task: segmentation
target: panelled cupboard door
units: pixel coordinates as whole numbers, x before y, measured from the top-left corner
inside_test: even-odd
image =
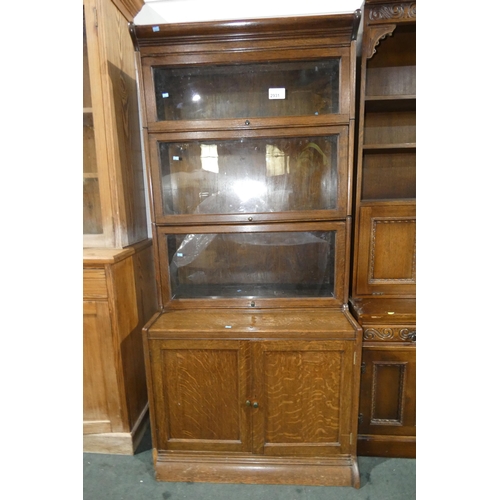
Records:
[[[356,284],[356,295],[360,295],[415,296],[416,290],[416,209],[414,204],[402,205],[384,206],[365,206],[360,208],[358,218],[359,231],[358,236],[358,256]]]
[[[254,364],[254,383],[256,400],[258,407],[253,414],[254,442],[254,453],[270,456],[336,456],[350,451],[350,439],[352,408],[354,343],[347,341],[316,341],[310,340],[290,341],[289,340],[257,342],[253,344]]]
[[[244,340],[153,340],[150,345],[152,387],[155,395],[153,407],[157,449],[171,451],[250,452],[258,455],[277,456],[318,456],[331,457],[349,453],[352,428],[352,411],[354,342],[339,340],[318,341],[303,340],[250,341]]]
[[[359,434],[372,435],[416,436],[416,346],[386,346],[365,346],[363,350],[363,365],[361,379],[359,427]]]
[[[155,340],[150,343],[151,370],[154,375],[152,381],[154,396],[154,419],[157,436],[157,446],[159,450],[182,451],[242,452],[250,451],[250,415],[245,402],[248,394],[250,366],[249,361],[248,342],[235,340]]]

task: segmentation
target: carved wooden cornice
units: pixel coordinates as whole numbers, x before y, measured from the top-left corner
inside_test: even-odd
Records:
[[[399,3],[389,3],[378,5],[371,5],[367,7],[367,23],[386,22],[392,22],[396,21],[400,22],[405,21],[416,21],[416,2],[401,2]]]
[[[311,39],[334,39],[336,44],[348,46],[357,32],[357,28],[360,20],[360,13],[357,11],[351,14],[345,14],[272,18],[201,22],[185,23],[161,24],[157,26],[149,26],[143,25],[134,27],[136,36],[140,47],[166,46],[190,44],[206,44],[217,42],[245,43],[247,41],[263,41],[278,40],[283,44],[285,40],[297,40],[303,37]]]
[[[391,341],[416,342],[416,329],[414,328],[403,327],[377,328],[369,327],[364,330],[363,335],[363,340],[370,341]]]

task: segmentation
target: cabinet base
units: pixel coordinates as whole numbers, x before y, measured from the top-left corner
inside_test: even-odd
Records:
[[[198,456],[183,454],[160,454],[155,462],[156,477],[157,481],[180,482],[195,482],[290,485],[317,486],[350,486],[356,488],[360,488],[360,481],[357,460],[351,456],[344,459],[329,460],[325,459],[269,458],[258,458],[215,456]]]
[[[416,437],[390,436],[358,435],[357,446],[357,452],[358,456],[371,456],[397,458],[416,458]]]
[[[83,453],[90,453],[115,454],[122,455],[133,455],[135,451],[142,439],[149,423],[149,414],[147,406],[131,432],[116,432],[85,434],[83,436]]]

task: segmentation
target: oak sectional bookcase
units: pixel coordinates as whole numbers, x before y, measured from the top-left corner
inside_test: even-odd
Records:
[[[132,27],[141,62],[141,91],[144,133],[153,218],[153,238],[160,309],[143,329],[152,429],[154,463],[157,480],[360,486],[356,452],[361,353],[361,329],[348,309],[354,138],[356,41],[360,11],[349,14]]]
[[[358,437],[358,454],[363,455],[402,457],[415,457],[416,449],[416,141],[416,3],[366,0],[363,7],[363,22],[360,69],[359,106],[354,223],[353,267],[350,303],[352,312],[363,329],[363,356]]]

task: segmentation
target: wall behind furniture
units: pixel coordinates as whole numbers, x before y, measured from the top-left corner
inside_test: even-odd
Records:
[[[309,15],[317,15],[335,13],[353,12],[361,7],[362,0],[318,0],[314,2],[282,0],[277,1],[263,0],[254,0],[250,2],[219,1],[209,2],[205,0],[145,0],[145,4],[134,20],[135,24],[139,25],[192,22],[216,20],[273,17]]]

